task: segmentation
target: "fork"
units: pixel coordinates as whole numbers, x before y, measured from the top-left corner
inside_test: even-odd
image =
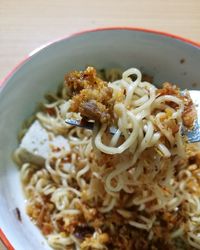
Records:
[[[198,142],[200,142],[200,91],[196,90],[190,90],[189,92],[194,104],[195,104],[197,112],[197,118],[194,125],[193,129],[189,130],[188,129],[182,128],[182,134],[187,136],[189,142],[193,143]],[[94,122],[89,122],[85,120],[78,120],[70,119],[66,119],[65,122],[70,125],[79,127],[87,129],[93,130],[94,126]],[[118,129],[112,126],[110,127],[109,128],[109,133],[113,135],[114,134],[115,134],[117,130]],[[185,91],[181,92],[184,93],[184,92]]]

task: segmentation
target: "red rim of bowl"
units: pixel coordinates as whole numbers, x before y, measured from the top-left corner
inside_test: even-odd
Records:
[[[0,230],[0,240],[3,244],[8,250],[14,250],[13,246],[11,244],[8,240],[7,238],[1,229]]]
[[[52,41],[37,48],[31,52],[21,61],[1,80],[0,81],[0,88],[4,87],[5,86],[7,82],[18,69],[22,66],[35,54],[44,48],[56,42],[58,42],[72,37],[81,35],[86,33],[103,31],[112,30],[125,30],[143,32],[149,33],[157,35],[161,35],[167,37],[178,40],[184,43],[191,45],[200,49],[200,43],[192,41],[192,40],[176,35],[165,32],[150,29],[133,27],[104,27],[106,28],[101,28],[91,29],[74,33],[70,35],[62,37],[58,39]],[[11,244],[1,229],[0,230],[0,239],[8,250],[14,250],[13,246]]]

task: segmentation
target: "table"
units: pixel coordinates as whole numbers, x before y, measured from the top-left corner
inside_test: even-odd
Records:
[[[183,36],[198,42],[200,41],[200,0],[170,0],[166,1],[162,0],[100,0],[102,1],[94,0],[50,0],[46,1],[36,0],[0,0],[0,80],[21,60],[32,50],[42,44],[44,44],[53,39],[71,34],[78,31],[88,29],[99,27],[114,26],[129,26],[142,27],[164,31]]]

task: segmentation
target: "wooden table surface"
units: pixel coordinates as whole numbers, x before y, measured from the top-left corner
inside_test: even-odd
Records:
[[[0,0],[0,80],[21,60],[32,50],[40,45],[56,38],[64,36],[81,30],[99,27],[114,26],[129,26],[142,27],[164,31],[179,35],[193,40],[199,43],[200,39],[200,0],[137,0],[84,0],[4,0]]]

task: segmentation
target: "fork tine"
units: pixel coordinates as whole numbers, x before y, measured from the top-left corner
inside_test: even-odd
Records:
[[[93,130],[94,126],[94,122],[89,122],[82,119],[82,120],[66,119],[65,122],[66,123],[69,125],[75,126],[88,129]]]
[[[89,122],[83,119],[82,120],[66,119],[65,122],[66,123],[69,125],[70,125],[83,128],[93,130],[94,128],[94,122]],[[117,128],[116,128],[112,126],[110,127],[109,128],[109,133],[113,135],[117,132]]]

